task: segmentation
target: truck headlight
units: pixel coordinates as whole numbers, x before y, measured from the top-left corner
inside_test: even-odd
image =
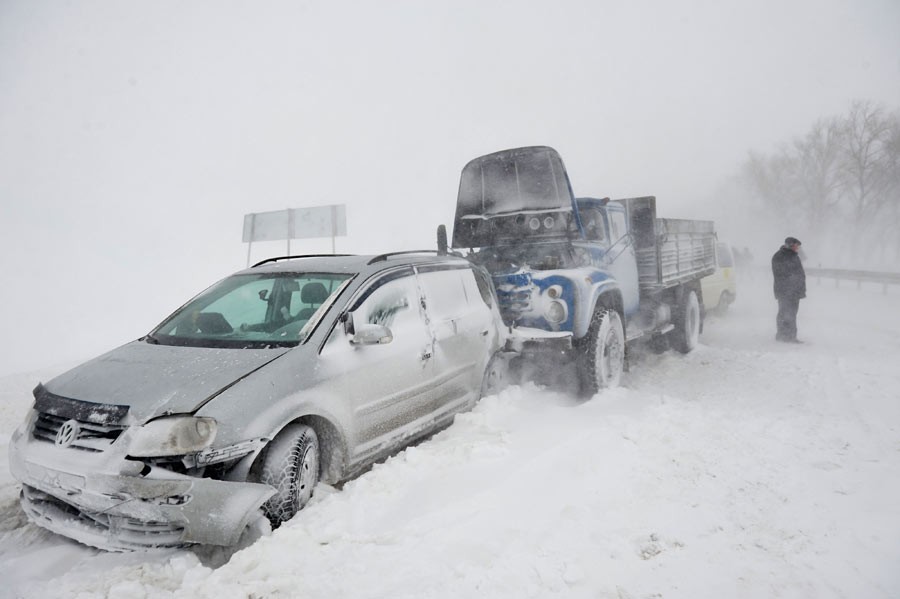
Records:
[[[566,313],[567,311],[564,302],[557,300],[550,301],[545,310],[545,318],[549,323],[558,324],[566,320]]]
[[[211,418],[183,416],[173,416],[160,418],[147,423],[138,428],[131,442],[128,454],[133,457],[152,457],[175,456],[198,452],[210,446],[216,437],[217,429],[217,422]]]

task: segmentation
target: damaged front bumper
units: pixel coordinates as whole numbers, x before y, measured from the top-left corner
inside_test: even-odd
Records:
[[[226,481],[195,477],[129,460],[113,449],[97,453],[59,447],[33,438],[21,427],[14,435],[10,444],[9,458],[11,474],[23,484],[22,508],[33,523],[88,545],[110,550],[124,550],[159,547],[172,547],[195,543],[227,546],[235,544],[248,524],[259,515],[258,507],[275,492],[272,487],[262,484]]]

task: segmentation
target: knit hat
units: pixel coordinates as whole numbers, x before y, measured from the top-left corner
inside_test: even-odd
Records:
[[[795,244],[798,245],[802,245],[800,241],[797,238],[793,237],[787,237],[785,240],[784,245],[789,247]]]

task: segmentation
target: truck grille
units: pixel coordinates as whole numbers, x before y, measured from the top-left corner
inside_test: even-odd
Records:
[[[531,310],[533,285],[530,275],[523,273],[516,273],[505,275],[494,275],[494,281],[501,313],[505,321],[511,323],[518,319],[522,314]]]

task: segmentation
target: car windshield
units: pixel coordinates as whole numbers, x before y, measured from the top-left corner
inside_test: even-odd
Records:
[[[293,346],[305,340],[314,327],[320,314],[324,313],[350,279],[350,275],[325,273],[256,273],[231,276],[214,285],[196,297],[169,317],[148,336],[147,342],[183,346],[238,348],[260,348]]]

